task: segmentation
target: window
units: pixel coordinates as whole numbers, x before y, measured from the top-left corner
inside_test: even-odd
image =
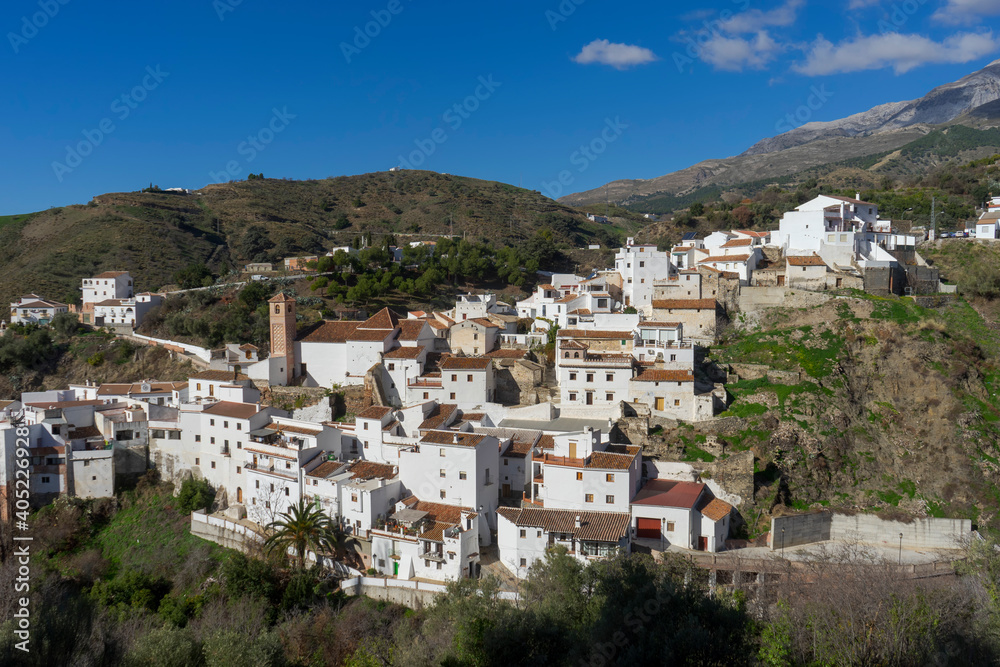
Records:
[[[215,469],[216,467],[216,463],[217,462],[213,461],[211,463],[211,469]]]
[[[526,567],[526,558],[522,558],[524,557],[520,558],[520,567]]]
[[[467,478],[467,473],[464,471],[460,471],[459,475],[459,479],[462,480],[466,480]]]
[[[210,419],[210,426],[214,426],[215,425],[215,421],[214,419]]]
[[[671,354],[670,357],[670,361],[672,361],[673,362],[677,360],[677,355],[675,354]]]
[[[200,434],[196,434],[195,437],[195,442],[201,442],[201,436]]]
[[[614,375],[611,373],[607,373],[606,376],[606,381],[609,382],[613,382],[614,380]]]
[[[236,470],[237,474],[241,474],[241,467],[239,466],[238,465]]]
[[[423,392],[423,399],[425,399],[425,400],[429,398],[429,392]]]
[[[43,476],[41,480],[42,482],[46,484],[50,482],[50,477],[47,476]],[[524,531],[522,529],[522,536],[523,538],[523,533]]]
[[[441,489],[440,492],[440,497],[441,499],[445,499],[446,497],[446,491],[443,489]]]
[[[255,482],[255,488],[259,489],[260,487],[260,482],[261,481],[257,480]]]
[[[640,261],[639,263],[639,267],[642,268],[645,266],[645,262],[644,261]]]
[[[536,536],[537,538],[541,538],[542,536],[542,530],[540,529],[539,528],[536,532]]]
[[[366,421],[363,424],[363,430],[368,430],[369,423]]]
[[[457,382],[457,374],[452,374],[451,377],[451,381],[453,382]]]
[[[577,373],[573,372],[572,371],[569,375],[569,379],[574,382],[577,378]]]
[[[197,391],[201,391],[201,385],[200,383],[196,383],[196,389]]]
[[[607,393],[606,396],[606,401],[612,402],[613,400],[614,402],[614,393]]]
[[[669,532],[674,532],[675,528],[675,523],[673,522],[667,522],[666,525],[666,531]]]
[[[678,399],[675,399],[674,401],[674,405],[675,407],[679,407],[681,403],[682,402]]]
[[[441,457],[445,457],[446,455],[446,449],[444,448],[440,448],[439,451],[439,456]]]
[[[229,428],[229,423],[228,421],[224,421],[223,423],[223,427],[227,429]]]
[[[474,333],[474,340],[478,340],[478,333]]]
[[[576,480],[578,481],[582,481],[583,479],[583,473],[581,472],[577,472],[576,475]]]
[[[356,503],[358,500],[358,496],[356,493],[352,493],[351,500]]]
[[[242,429],[242,425],[241,423],[237,423],[236,425],[236,429],[237,431],[241,431]]]
[[[236,444],[237,449],[242,449],[242,443],[241,441],[237,441]]]
[[[577,394],[575,393],[570,393],[569,396],[569,400],[572,401],[576,401],[577,399]]]
[[[211,437],[210,438],[210,444],[215,444],[215,437],[213,436]]]
[[[609,504],[614,504],[614,496],[612,495],[607,495],[606,498],[606,503]]]
[[[286,461],[285,465],[286,469],[291,469],[291,463]]]
[[[394,363],[390,363],[388,369],[390,371],[394,371],[395,369],[395,365]]]
[[[200,465],[200,458],[197,458],[196,456],[195,463],[196,465]]]
[[[439,477],[444,478],[446,477],[446,469],[440,469],[439,472]]]
[[[455,400],[456,398],[456,393],[452,392],[450,394],[450,400]]]
[[[594,502],[594,498],[593,494],[586,494],[585,497],[585,502],[589,503],[593,503]]]
[[[473,380],[473,376],[474,375],[470,374],[468,375],[467,376],[467,382],[472,382]]]
[[[609,482],[614,482],[615,478],[614,474],[608,473],[610,474],[606,474],[606,481]]]
[[[89,467],[89,466],[91,462],[90,460],[84,460],[84,467]]]
[[[586,382],[590,383],[594,382],[594,374],[590,373],[588,373],[586,377]]]
[[[524,529],[520,529],[519,534],[520,532],[520,538],[526,538],[526,530]]]

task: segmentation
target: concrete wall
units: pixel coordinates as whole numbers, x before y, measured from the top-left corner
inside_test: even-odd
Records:
[[[807,307],[824,304],[831,299],[832,295],[810,292],[782,287],[743,287],[740,292],[739,305],[741,311],[751,311],[763,308],[782,307],[794,308]]]
[[[369,577],[355,577],[343,581],[341,585],[345,594],[349,596],[365,596],[373,599],[391,601],[412,608],[416,609],[433,604],[437,596],[446,592],[446,586],[423,582],[399,580],[387,578]],[[501,591],[498,596],[502,600],[514,601],[519,598],[515,592]]]
[[[916,519],[911,523],[884,520],[870,514],[845,515],[820,512],[811,514],[772,518],[771,541],[772,550],[781,548],[783,528],[785,547],[827,540],[844,541],[853,541],[884,546],[899,546],[901,533],[903,548],[961,549],[971,533],[971,520],[926,518]]]

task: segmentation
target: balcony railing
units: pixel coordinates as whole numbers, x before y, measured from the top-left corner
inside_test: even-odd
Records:
[[[259,473],[273,475],[284,478],[294,480],[298,480],[297,475],[290,470],[286,469],[278,469],[273,466],[265,466],[263,465],[251,463],[245,466],[246,470],[254,471]]]

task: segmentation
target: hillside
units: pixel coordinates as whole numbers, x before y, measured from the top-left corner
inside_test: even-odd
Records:
[[[576,246],[595,238],[605,245],[614,243],[636,224],[622,221],[623,227],[590,223],[584,214],[533,192],[504,184],[428,172],[406,171],[307,181],[261,179],[210,186],[189,195],[160,192],[113,193],[95,197],[93,202],[31,214],[0,218],[0,263],[6,269],[0,277],[0,301],[8,303],[21,293],[36,292],[49,298],[71,302],[79,298],[79,280],[104,270],[126,269],[132,272],[140,290],[153,290],[172,283],[175,272],[193,263],[204,263],[219,275],[250,261],[278,261],[289,255],[318,252],[354,241],[362,234],[397,236],[401,242],[450,234],[498,244],[522,245],[537,232],[548,228],[555,242]]]
[[[995,129],[1000,121],[1000,60],[958,81],[939,87],[918,100],[879,105],[870,110],[840,120],[823,123],[810,123],[775,137],[763,140],[738,156],[703,161],[691,167],[653,179],[619,180],[592,190],[562,197],[560,201],[569,205],[578,206],[605,201],[606,191],[613,201],[638,211],[658,213],[670,211],[696,200],[712,197],[729,188],[744,194],[752,194],[772,183],[800,182],[804,178],[822,176],[843,167],[860,167],[877,176],[899,177],[923,173],[950,161],[961,162],[983,157],[1000,149],[1000,137]]]

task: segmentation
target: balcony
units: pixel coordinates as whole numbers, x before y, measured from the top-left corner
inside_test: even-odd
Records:
[[[446,562],[444,555],[435,551],[429,551],[420,554],[419,557],[420,559],[443,563]]]
[[[587,459],[564,457],[566,456],[557,456],[543,453],[543,454],[533,456],[533,461],[547,464],[574,467],[585,467]]]
[[[285,469],[278,469],[273,466],[265,466],[258,464],[250,463],[245,466],[246,470],[264,474],[276,476],[284,479],[297,480],[298,477],[293,470]]]
[[[692,349],[693,346],[691,342],[673,340],[669,341],[644,340],[640,342],[639,347],[650,347],[662,349]]]

